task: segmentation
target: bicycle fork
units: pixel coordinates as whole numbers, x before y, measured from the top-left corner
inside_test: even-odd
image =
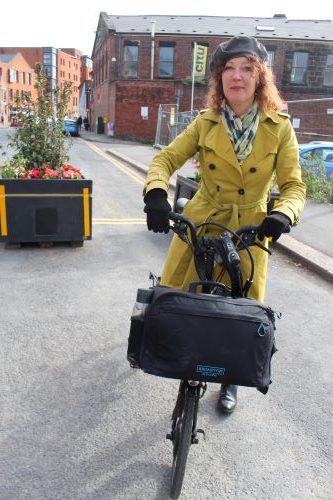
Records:
[[[195,402],[194,407],[192,430],[191,444],[198,444],[199,441],[197,435],[199,433],[203,434],[205,439],[205,433],[203,429],[197,429],[197,418],[199,406],[199,400],[203,397],[205,393],[208,385],[204,382],[194,381],[181,381],[177,398],[176,404],[171,417],[172,423],[172,427],[171,432],[166,435],[166,439],[171,440],[173,443],[176,438],[177,434],[177,428],[180,423],[181,419],[183,415],[185,392],[188,391],[188,396],[194,399]]]

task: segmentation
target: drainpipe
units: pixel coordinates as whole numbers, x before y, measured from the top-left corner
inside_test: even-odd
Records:
[[[155,33],[155,29],[156,21],[151,21],[151,66],[150,77],[152,81],[154,77],[154,61],[155,43],[155,39],[154,41]]]

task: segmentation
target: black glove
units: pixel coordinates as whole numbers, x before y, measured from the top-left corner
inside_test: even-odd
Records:
[[[168,233],[170,228],[169,221],[169,214],[171,210],[171,207],[167,200],[167,193],[164,189],[156,188],[149,191],[145,196],[144,200],[145,204],[144,211],[147,215],[147,224],[148,230],[153,230],[155,233],[160,232]]]
[[[278,239],[285,230],[287,226],[291,223],[290,219],[285,215],[279,212],[272,212],[271,214],[265,217],[258,230],[258,238],[261,242],[265,237],[272,237],[272,241],[277,241]]]

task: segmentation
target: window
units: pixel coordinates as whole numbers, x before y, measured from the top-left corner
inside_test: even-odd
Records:
[[[295,52],[294,55],[293,59],[293,63],[291,75],[291,82],[293,83],[300,84],[304,84],[305,82],[306,69],[307,69],[309,54],[305,52]]]
[[[28,82],[30,86],[31,84],[31,73],[28,73]]]
[[[269,67],[272,72],[273,70],[274,63],[274,59],[275,53],[272,51],[267,51],[268,53],[268,57],[266,63],[268,67]]]
[[[329,86],[333,86],[333,54],[328,54],[327,56],[326,67],[324,71],[324,80],[323,84]]]
[[[9,83],[17,83],[17,72],[15,70],[11,69],[9,69],[8,72],[8,79]]]
[[[123,76],[126,78],[137,78],[138,74],[138,42],[125,42],[124,49],[124,53],[123,60],[124,58],[123,71]]]
[[[43,56],[43,61],[44,65],[51,65],[52,61],[51,57],[51,53],[44,53]]]
[[[159,46],[159,65],[158,76],[161,78],[173,78],[174,74],[174,46]]]

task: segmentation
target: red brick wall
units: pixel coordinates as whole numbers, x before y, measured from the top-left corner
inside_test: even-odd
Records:
[[[297,117],[300,121],[299,128],[296,129],[296,132],[309,133],[314,133],[316,134],[333,136],[333,114],[326,112],[331,109],[333,113],[333,101],[318,101],[316,102],[290,103],[288,105],[288,111],[292,120]],[[317,96],[312,97],[317,99]]]
[[[6,125],[11,123],[11,115],[15,105],[15,100],[16,96],[22,97],[22,92],[29,92],[33,101],[36,97],[36,92],[34,88],[35,80],[34,71],[20,53],[17,53],[11,61],[7,63],[2,63],[0,60],[0,85],[1,89],[0,96],[0,113],[4,118],[4,124]],[[10,82],[8,76],[8,72],[10,69],[18,72],[18,81],[14,82]],[[31,83],[29,83],[29,74],[31,79]],[[23,83],[23,76],[25,81]]]
[[[115,127],[115,135],[118,137],[126,137],[132,139],[137,139],[147,141],[153,141],[155,137],[157,121],[158,108],[160,103],[175,103],[175,86],[174,82],[165,82],[162,86],[158,82],[136,81],[123,81],[117,83],[117,94],[115,114],[116,114]],[[141,116],[141,106],[148,107],[148,119],[144,120]]]

